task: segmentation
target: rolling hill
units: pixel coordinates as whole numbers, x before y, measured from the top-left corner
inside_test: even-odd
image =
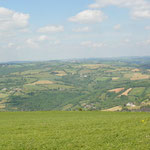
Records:
[[[0,111],[39,111],[58,110],[70,111],[77,110],[92,110],[127,111],[149,111],[150,99],[150,57],[125,57],[123,58],[97,59],[86,59],[66,60],[58,61],[36,62],[24,62],[4,63],[0,64]],[[120,109],[113,109],[118,108]]]

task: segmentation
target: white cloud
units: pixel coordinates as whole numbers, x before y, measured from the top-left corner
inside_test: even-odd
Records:
[[[20,42],[24,40],[23,37],[25,35],[21,33],[29,31],[29,19],[30,15],[28,14],[23,13],[14,11],[15,10],[7,9],[9,8],[0,7],[0,44],[5,46],[3,46],[4,49],[8,49],[13,48],[11,49],[15,50],[17,46]],[[23,44],[24,43],[20,44],[23,45]]]
[[[146,26],[145,28],[146,30],[150,30],[150,26]]]
[[[83,28],[78,28],[72,30],[75,32],[87,32],[91,29],[88,27],[81,27]]]
[[[99,42],[85,41],[83,42],[81,42],[81,46],[92,48],[100,48],[106,44]]]
[[[147,39],[146,44],[150,45],[150,40],[148,40]]]
[[[8,31],[6,32],[18,29],[21,30],[27,27],[28,26],[29,14],[27,14],[16,12],[12,10],[6,8],[0,7],[0,32],[3,31]]]
[[[69,17],[69,21],[73,22],[82,23],[94,23],[101,22],[107,17],[105,16],[104,16],[103,12],[99,10],[85,10],[81,12],[74,16],[70,18]]]
[[[39,46],[37,42],[33,39],[30,38],[26,40],[27,45],[32,48],[38,48]]]
[[[48,37],[46,35],[42,35],[38,37],[38,41],[43,41],[48,40]]]
[[[147,0],[95,0],[95,3],[88,6],[91,8],[102,8],[107,6],[112,5],[120,7],[129,8],[131,11],[131,16],[134,18],[150,18],[150,2]]]
[[[136,44],[136,45],[141,46],[150,46],[150,39],[146,39],[148,40],[138,41]]]
[[[115,25],[114,28],[115,30],[119,30],[121,27],[121,25],[119,24]]]
[[[150,18],[150,10],[137,10],[132,12],[132,17],[136,19],[137,18]]]
[[[60,25],[61,26],[55,26],[52,25],[48,26],[42,27],[38,29],[38,32],[43,33],[57,32],[63,32],[64,31],[64,27]]]
[[[125,39],[124,41],[125,43],[129,43],[130,41],[130,39]]]
[[[56,45],[60,45],[58,44],[62,43],[58,40],[54,41],[52,44]]]
[[[8,44],[8,48],[13,48],[11,47],[15,46],[15,44],[11,42],[9,43]]]
[[[23,46],[27,47],[25,46],[32,48],[40,48],[52,46],[60,45],[61,41],[60,43],[60,40],[54,38],[44,35],[39,35],[41,36],[37,36],[26,39],[26,40],[25,44],[27,44]]]

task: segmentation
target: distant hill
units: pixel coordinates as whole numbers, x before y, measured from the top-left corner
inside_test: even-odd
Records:
[[[150,104],[150,57],[125,57],[121,58],[113,58],[107,59],[101,58],[62,60],[57,61],[33,62],[12,62],[0,64],[0,111],[26,111],[49,110],[63,110],[67,111],[74,110],[117,110],[111,108],[119,108],[119,111],[131,110],[128,106],[128,104],[133,104],[137,110],[142,111],[147,111]]]

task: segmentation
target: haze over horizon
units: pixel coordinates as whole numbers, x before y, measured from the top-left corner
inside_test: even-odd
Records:
[[[61,0],[44,0],[46,1],[38,0],[39,1],[33,0],[29,1],[25,0],[0,0],[0,62],[13,61],[29,61],[63,59],[98,57],[109,57],[132,56],[150,56],[150,1],[146,0],[88,0],[84,1],[78,0],[73,1],[67,0],[59,1]]]

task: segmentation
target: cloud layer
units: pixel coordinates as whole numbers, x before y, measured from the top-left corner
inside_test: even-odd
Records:
[[[74,6],[72,6],[73,11],[66,15],[63,10],[59,9],[59,14],[62,13],[61,20],[58,12],[54,14],[53,9],[48,11],[50,15],[51,13],[53,17],[44,18],[42,12],[40,17],[40,12],[38,17],[35,15],[36,13],[29,10],[30,14],[9,9],[8,8],[0,7],[0,61],[5,60],[16,60],[17,56],[19,60],[26,59],[36,60],[41,59],[48,59],[72,57],[89,57],[94,56],[99,57],[116,56],[125,55],[123,54],[132,55],[137,55],[135,54],[142,55],[149,54],[150,36],[149,37],[150,29],[150,2],[147,0],[92,0],[96,2],[88,6],[89,2],[84,1],[88,9],[84,10],[81,4],[80,12],[76,11]],[[110,15],[110,12],[115,9],[120,11],[116,16],[116,12]],[[24,9],[24,6],[18,9],[16,5],[15,9],[18,10]],[[77,3],[81,3],[81,0],[77,0]],[[132,18],[132,19],[128,16],[128,12]],[[45,24],[45,26],[41,26],[41,24]],[[30,17],[32,21],[29,22]],[[116,9],[117,6],[120,9]],[[25,9],[28,11],[28,8]]]

